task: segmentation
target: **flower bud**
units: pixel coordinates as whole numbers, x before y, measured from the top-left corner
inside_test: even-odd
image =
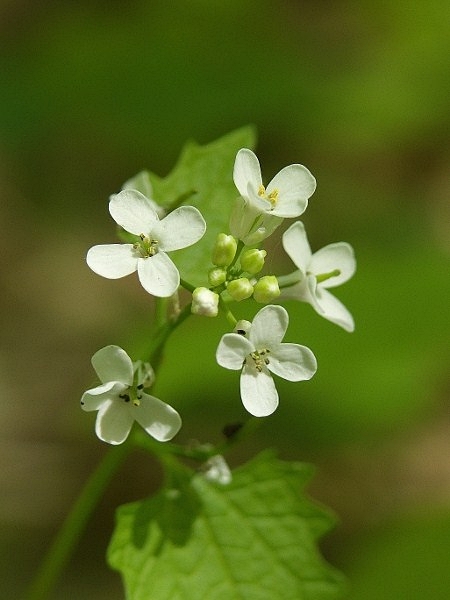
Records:
[[[214,455],[205,463],[204,468],[204,476],[207,480],[223,485],[229,484],[232,480],[232,476],[231,471],[227,463],[222,455]]]
[[[265,250],[253,249],[249,249],[241,254],[240,260],[241,268],[245,271],[251,274],[255,274],[260,272],[264,265],[264,260],[267,253]]]
[[[219,286],[225,282],[227,274],[226,269],[219,267],[215,267],[209,270],[208,277],[209,284],[213,287]]]
[[[220,233],[217,237],[212,253],[212,260],[213,264],[220,267],[227,266],[232,263],[236,253],[237,247],[237,240],[231,235]]]
[[[197,287],[192,294],[192,303],[191,312],[194,314],[211,317],[215,317],[218,313],[219,295],[205,287]]]
[[[233,330],[234,333],[237,333],[245,337],[249,332],[251,327],[251,322],[250,322],[246,320],[239,320],[236,324]]]
[[[276,299],[280,295],[280,291],[277,278],[274,276],[265,276],[260,278],[254,287],[254,291],[253,296],[256,302],[263,303],[269,303]]]
[[[228,283],[227,290],[232,298],[236,301],[240,301],[248,298],[252,295],[253,291],[253,287],[247,278],[238,278],[240,279],[233,280]]]

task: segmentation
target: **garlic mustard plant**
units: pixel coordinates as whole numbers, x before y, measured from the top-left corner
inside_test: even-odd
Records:
[[[81,409],[96,412],[95,432],[100,439],[112,446],[86,485],[52,546],[27,600],[44,600],[113,474],[132,451],[138,449],[158,458],[163,468],[162,489],[155,497],[121,507],[108,553],[109,564],[121,572],[128,600],[167,599],[167,590],[188,590],[188,598],[210,598],[218,589],[221,597],[267,597],[280,598],[310,589],[304,582],[314,581],[327,598],[337,598],[340,577],[321,558],[317,548],[317,522],[327,523],[327,517],[308,502],[301,489],[306,479],[304,465],[283,463],[266,454],[233,471],[225,458],[231,447],[247,437],[261,417],[269,417],[280,405],[273,375],[291,382],[305,382],[314,376],[318,363],[309,347],[284,341],[290,318],[281,302],[292,298],[310,303],[319,314],[351,332],[355,326],[350,312],[327,290],[347,281],[356,270],[353,248],[344,242],[329,245],[312,254],[302,222],[294,222],[282,236],[283,247],[297,268],[292,274],[279,276],[273,269],[273,256],[282,246],[277,239],[263,249],[263,243],[286,218],[298,218],[306,209],[317,183],[307,168],[297,163],[285,167],[264,187],[259,162],[248,146],[253,144],[253,131],[244,128],[206,147],[188,144],[174,170],[164,179],[143,170],[126,182],[121,192],[110,197],[109,212],[120,228],[120,243],[94,246],[87,251],[87,264],[96,274],[113,280],[136,272],[144,290],[153,296],[141,320],[133,319],[134,362],[119,345],[108,345],[95,352],[91,363],[101,383],[82,394]],[[165,381],[164,396],[186,413],[209,375],[213,386],[221,367],[240,372],[240,385],[209,394],[198,431],[222,431],[222,437],[214,443],[196,439],[189,430],[192,410],[181,433],[182,418],[176,409],[149,393],[157,373],[157,385]],[[198,361],[198,369],[180,382],[179,363],[201,345],[212,350],[208,360]],[[194,326],[168,345],[171,335],[194,313]],[[226,398],[230,422],[220,423],[218,403]],[[209,560],[198,560],[198,547],[204,549]],[[295,410],[302,416],[301,399],[295,402]],[[251,416],[242,421],[242,404]],[[305,595],[305,600],[315,600],[314,591]],[[273,494],[277,497],[278,509],[273,511]],[[166,377],[159,378],[158,371],[166,369]],[[246,558],[246,569],[242,570],[242,555]],[[165,360],[172,351],[177,359]],[[183,205],[188,198],[195,206]]]

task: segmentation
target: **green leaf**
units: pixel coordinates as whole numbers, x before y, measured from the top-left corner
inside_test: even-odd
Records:
[[[128,600],[248,600],[328,600],[342,597],[345,586],[342,575],[328,565],[319,553],[316,540],[333,526],[333,518],[304,495],[304,487],[311,477],[312,467],[304,464],[279,461],[270,453],[263,453],[233,473],[232,484],[224,486],[210,482],[201,474],[190,475],[186,472],[179,476],[173,489],[165,488],[152,498],[120,507],[117,513],[117,524],[108,552],[109,564],[122,573]]]
[[[237,152],[241,147],[253,148],[255,143],[255,130],[248,126],[230,133],[216,141],[202,147],[192,141],[186,144],[175,167],[167,177],[161,178],[152,173],[148,173],[153,189],[153,198],[157,203],[166,207],[173,208],[180,204],[191,205],[198,208],[207,222],[207,231],[203,238],[192,247],[171,253],[171,257],[177,265],[183,278],[195,286],[207,284],[207,271],[212,267],[211,260],[212,247],[218,233],[228,231],[228,224],[232,206],[238,194],[232,179],[234,161]]]

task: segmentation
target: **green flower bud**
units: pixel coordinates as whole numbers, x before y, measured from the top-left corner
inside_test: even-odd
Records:
[[[219,233],[217,237],[212,253],[212,261],[215,266],[227,266],[232,263],[236,253],[237,247],[237,241],[233,236],[222,233]]]
[[[248,273],[253,274],[259,273],[262,269],[264,265],[264,259],[267,254],[266,250],[249,249],[241,254],[240,260],[241,268]]]
[[[247,278],[242,278],[233,280],[228,283],[227,290],[231,296],[235,301],[240,301],[249,298],[252,294],[254,289],[253,287]]]
[[[263,303],[267,304],[273,301],[280,295],[280,291],[277,278],[274,276],[265,276],[260,278],[254,287],[254,291],[253,296],[256,302]]]
[[[191,312],[194,314],[211,317],[215,317],[218,313],[219,295],[205,287],[197,287],[192,294],[192,301]]]
[[[219,267],[215,267],[209,270],[208,279],[209,283],[212,287],[216,287],[224,283],[226,279],[227,273],[225,268]]]

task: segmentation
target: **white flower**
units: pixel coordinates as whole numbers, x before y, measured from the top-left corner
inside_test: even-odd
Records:
[[[260,165],[257,156],[250,150],[244,148],[238,151],[235,161],[233,176],[234,182],[241,196],[250,203],[252,207],[258,208],[260,212],[283,218],[292,218],[300,216],[306,209],[310,196],[314,193],[316,186],[316,180],[305,166],[298,164],[290,165],[282,169],[270,182],[265,189],[262,180]]]
[[[240,381],[240,390],[242,402],[249,413],[258,417],[270,415],[275,411],[278,405],[278,394],[270,372],[290,381],[300,381],[310,379],[316,371],[317,363],[314,355],[309,348],[297,344],[287,343],[281,343],[288,326],[289,319],[287,311],[282,306],[268,305],[263,308],[256,314],[250,328],[247,324],[237,331],[245,333],[230,333],[223,336],[217,349],[216,358],[219,365],[232,370],[242,370]]]
[[[92,270],[103,277],[114,279],[128,275],[137,270],[139,279],[144,289],[155,296],[170,297],[177,289],[180,282],[180,276],[177,268],[166,253],[190,246],[199,240],[205,234],[206,224],[201,214],[196,208],[189,206],[181,206],[160,220],[156,211],[147,198],[136,190],[124,190],[112,196],[109,205],[109,210],[112,217],[122,228],[138,237],[136,243],[98,245],[91,248],[88,252],[86,260]]]
[[[282,289],[281,299],[296,299],[311,304],[320,315],[350,332],[354,330],[354,321],[352,316],[343,304],[327,290],[342,284],[352,277],[356,269],[356,262],[353,249],[350,245],[344,242],[329,244],[313,254],[308,242],[303,222],[296,222],[287,229],[283,235],[282,241],[285,250],[299,270],[287,277],[295,281],[293,285]],[[281,284],[283,278],[278,279]]]
[[[118,346],[110,345],[99,350],[92,358],[92,364],[101,382],[100,385],[85,392],[81,399],[81,405],[84,411],[98,411],[95,428],[97,436],[102,440],[114,445],[120,444],[125,441],[129,434],[135,420],[144,428],[147,433],[159,441],[167,441],[173,438],[181,427],[181,418],[177,411],[167,404],[156,398],[143,392],[142,389],[150,371],[146,364],[141,370],[142,363],[138,361],[135,366],[126,352]]]

